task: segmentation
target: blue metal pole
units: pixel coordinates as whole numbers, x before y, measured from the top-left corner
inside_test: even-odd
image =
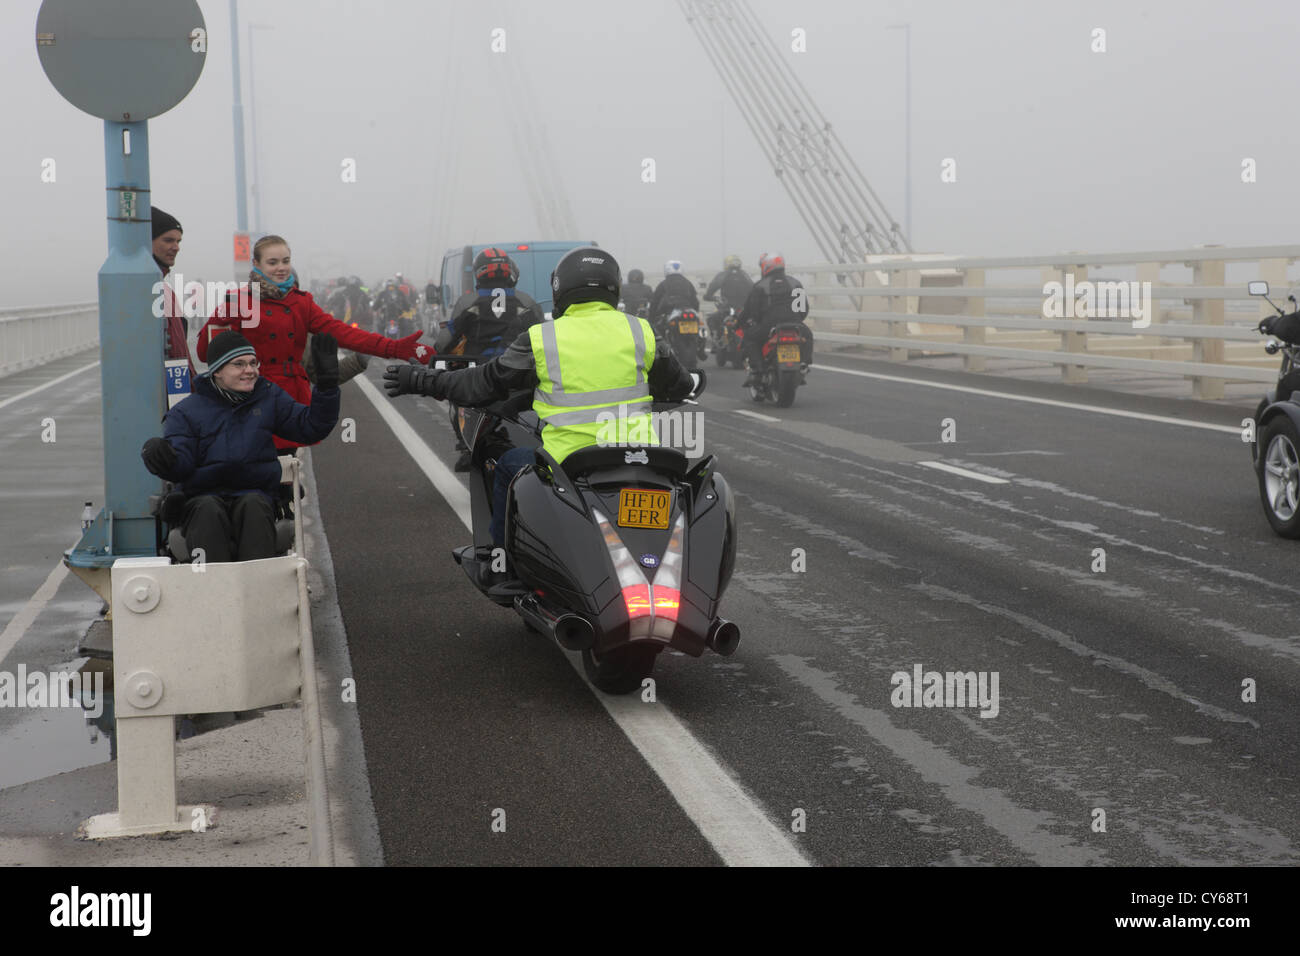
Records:
[[[239,35],[237,12],[237,0],[230,0],[233,95],[233,104],[237,230],[241,232],[247,232],[248,226],[246,192],[244,128],[238,43]]]
[[[164,319],[155,316],[156,287],[162,275],[152,256],[151,215],[147,122],[105,122],[105,134],[108,255],[98,274],[98,285],[105,493],[105,505],[67,559],[73,567],[108,568],[116,558],[156,555],[155,522],[149,511],[149,497],[159,492],[159,480],[146,471],[139,455],[146,438],[161,434],[161,421],[166,409],[164,377]]]

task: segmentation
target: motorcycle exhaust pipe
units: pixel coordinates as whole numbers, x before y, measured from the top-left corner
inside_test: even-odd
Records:
[[[590,622],[579,615],[565,613],[555,620],[552,626],[554,638],[565,650],[580,651],[591,648],[595,641],[595,632]]]
[[[705,641],[707,646],[717,653],[723,656],[729,656],[734,653],[738,646],[740,639],[740,632],[738,626],[734,623],[718,617],[711,625]]]

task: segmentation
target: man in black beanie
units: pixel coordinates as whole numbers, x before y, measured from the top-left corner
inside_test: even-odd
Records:
[[[171,270],[178,255],[183,232],[179,221],[161,209],[152,206],[152,248],[153,258],[160,268],[165,279]],[[187,327],[182,308],[171,288],[164,283],[162,294],[164,298],[163,315],[167,322],[165,354],[168,359],[183,358],[190,362],[191,383],[196,376],[187,342]]]
[[[275,556],[274,502],[279,492],[281,467],[272,435],[279,435],[294,442],[313,443],[323,440],[337,423],[340,399],[337,341],[328,335],[313,335],[310,347],[318,374],[309,406],[295,403],[288,393],[258,373],[259,363],[253,345],[236,331],[225,331],[216,336],[208,348],[209,371],[197,379],[192,394],[176,404],[164,417],[164,436],[147,439],[140,453],[147,470],[179,486],[186,498],[181,525],[190,554],[207,562],[252,560]]]

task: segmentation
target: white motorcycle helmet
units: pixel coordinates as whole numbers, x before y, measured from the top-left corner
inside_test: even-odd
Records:
[[[683,267],[681,261],[677,260],[668,260],[664,266],[664,277],[674,274],[683,274]]]

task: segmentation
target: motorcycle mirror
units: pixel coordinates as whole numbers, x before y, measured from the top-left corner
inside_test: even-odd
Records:
[[[1258,280],[1248,282],[1247,290],[1249,295],[1254,296],[1267,296],[1269,292],[1269,286],[1268,281]]]

